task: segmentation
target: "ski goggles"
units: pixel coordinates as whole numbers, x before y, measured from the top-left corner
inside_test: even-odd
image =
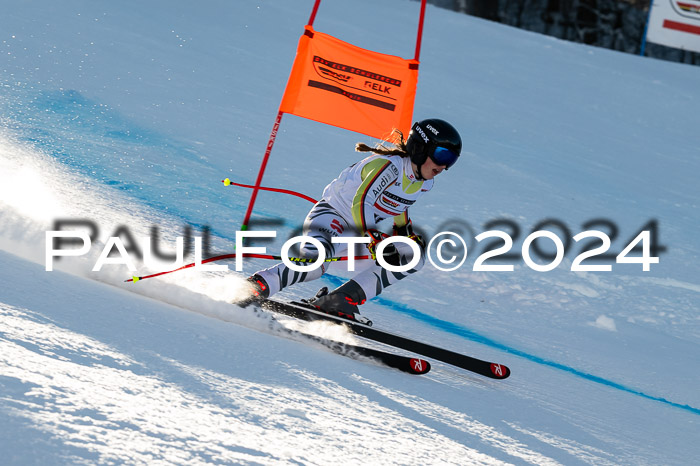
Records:
[[[437,146],[430,156],[431,160],[436,164],[440,166],[444,166],[448,169],[458,160],[459,155],[448,148]]]

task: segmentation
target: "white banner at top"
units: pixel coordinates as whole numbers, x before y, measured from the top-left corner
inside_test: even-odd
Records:
[[[667,46],[696,52],[700,52],[700,0],[654,0],[650,15],[647,33],[647,41]]]

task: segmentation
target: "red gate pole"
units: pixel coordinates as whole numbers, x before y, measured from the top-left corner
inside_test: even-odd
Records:
[[[278,131],[282,117],[284,113],[280,110],[277,115],[267,146],[259,171],[253,190],[241,229],[241,231],[247,230],[249,221],[253,210],[253,208],[262,180]]]
[[[244,219],[241,231],[247,230],[249,222],[257,196],[261,186],[262,180],[279,128],[284,111],[279,110],[276,118],[258,174]],[[427,0],[422,0],[417,35],[415,56],[415,60],[419,62],[426,5]],[[316,16],[321,0],[316,0],[308,22],[308,26],[312,26]]]
[[[309,26],[313,26],[313,23],[319,7],[321,0],[316,0],[311,14],[307,25]]]
[[[251,196],[241,229],[241,231],[247,230],[249,222],[253,209],[262,181],[263,176],[275,141],[284,112],[279,109],[267,146],[259,171]],[[316,0],[307,25],[312,26],[320,4],[321,0]]]
[[[419,21],[417,36],[415,56],[415,61],[419,61],[422,38],[425,12],[426,6],[426,0],[422,0]]]

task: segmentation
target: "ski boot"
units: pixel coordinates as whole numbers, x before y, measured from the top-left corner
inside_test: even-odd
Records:
[[[258,303],[269,297],[270,293],[268,284],[260,275],[255,274],[246,279],[247,283],[247,289],[245,293],[242,293],[242,296],[231,301],[231,303],[240,307],[245,308],[254,303]]]
[[[366,295],[360,286],[354,280],[350,280],[329,293],[327,287],[324,287],[317,292],[316,296],[306,302],[322,312],[371,326],[372,321],[360,315],[358,305],[363,305],[366,301]]]

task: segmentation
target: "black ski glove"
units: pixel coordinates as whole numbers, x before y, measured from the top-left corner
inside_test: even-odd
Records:
[[[393,228],[393,235],[396,236],[396,235],[408,237],[408,238],[413,240],[417,243],[421,250],[425,250],[425,243],[422,237],[414,233],[411,220],[409,220],[407,224],[398,228],[394,223]]]
[[[365,234],[371,239],[368,248],[372,257],[376,262],[376,248],[379,243],[390,236],[375,229],[368,229]],[[387,263],[393,266],[400,266],[400,255],[393,243],[386,245],[383,251],[383,257],[386,262]]]

